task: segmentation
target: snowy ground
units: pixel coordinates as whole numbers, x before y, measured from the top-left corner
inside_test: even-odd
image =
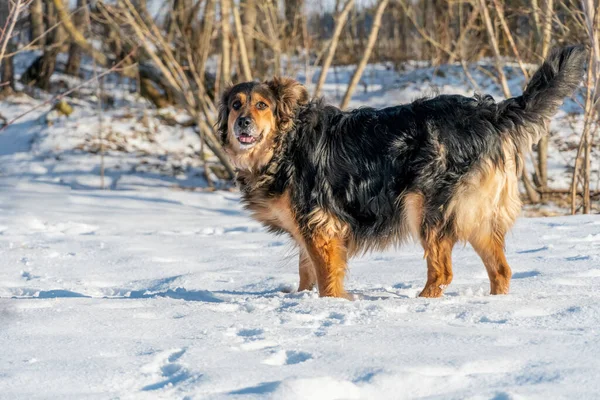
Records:
[[[600,329],[600,219],[596,217],[569,217],[520,220],[508,240],[508,257],[515,271],[511,295],[499,297],[487,296],[488,284],[483,266],[470,248],[457,248],[454,258],[456,279],[443,299],[429,300],[414,298],[424,282],[426,268],[416,245],[352,261],[346,286],[361,299],[353,302],[317,298],[316,293],[282,293],[297,284],[295,255],[286,240],[269,235],[240,210],[236,193],[195,193],[150,187],[142,191],[74,190],[58,181],[39,180],[35,174],[15,177],[10,172],[27,164],[33,171],[47,169],[25,152],[27,145],[10,130],[1,135],[0,267],[0,397],[5,398],[254,398],[297,399],[372,398],[596,398],[600,387]],[[4,151],[10,143],[16,152]]]
[[[413,245],[352,260],[346,286],[359,300],[319,299],[315,293],[296,293],[297,263],[295,252],[286,239],[268,234],[241,209],[236,192],[193,192],[179,189],[198,182],[192,173],[160,174],[158,168],[145,171],[122,167],[146,154],[107,154],[111,190],[99,191],[98,156],[73,149],[75,133],[92,131],[97,120],[88,108],[81,108],[73,119],[56,121],[51,128],[41,124],[45,114],[33,113],[0,135],[0,399],[164,398],[173,399],[271,398],[276,399],[448,399],[598,398],[600,369],[600,222],[599,216],[520,219],[508,238],[507,256],[515,273],[510,296],[489,297],[486,269],[470,247],[457,247],[454,254],[455,279],[442,299],[415,298],[425,281],[425,266],[420,249]],[[8,118],[32,106],[27,100],[10,100],[0,110]],[[164,155],[148,154],[150,161],[170,159],[169,147],[159,139]]]

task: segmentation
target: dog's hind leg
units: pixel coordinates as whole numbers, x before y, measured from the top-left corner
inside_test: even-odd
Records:
[[[315,269],[319,293],[321,297],[338,297],[349,298],[344,289],[343,283],[345,275],[347,263],[347,250],[343,239],[338,236],[332,236],[319,233],[314,233],[309,237],[305,237],[305,247]]]
[[[504,251],[504,233],[500,232],[483,234],[481,232],[469,241],[482,260],[487,270],[490,281],[491,295],[508,294],[512,273],[505,256]]]
[[[419,295],[421,297],[441,297],[444,289],[451,283],[453,277],[452,268],[452,262],[451,258],[452,250],[456,240],[447,236],[440,236],[436,235],[432,238],[422,242],[425,250],[425,256],[427,260],[427,281],[425,287]]]
[[[316,274],[311,260],[308,254],[304,249],[300,249],[299,260],[299,273],[300,281],[298,291],[312,290],[317,282]]]

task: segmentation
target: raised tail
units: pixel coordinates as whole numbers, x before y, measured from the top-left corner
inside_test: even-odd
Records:
[[[514,124],[514,128],[511,133],[517,145],[522,145],[529,148],[539,140],[551,118],[556,113],[566,97],[570,97],[581,82],[583,75],[586,52],[583,45],[566,47],[553,50],[549,56],[531,78],[523,94],[517,97],[505,100],[498,105],[502,121]]]

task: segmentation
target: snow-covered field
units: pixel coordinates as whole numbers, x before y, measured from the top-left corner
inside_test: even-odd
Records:
[[[319,299],[315,293],[297,293],[297,255],[286,239],[268,234],[240,208],[236,192],[205,192],[180,189],[202,181],[188,171],[167,175],[123,166],[147,157],[158,162],[170,159],[168,141],[157,139],[165,154],[107,154],[109,190],[98,190],[98,156],[73,150],[75,139],[93,135],[97,118],[84,106],[69,120],[57,120],[51,128],[41,124],[42,113],[33,113],[0,134],[0,399],[168,398],[173,399],[271,398],[276,399],[448,399],[599,398],[600,382],[600,216],[520,219],[508,238],[507,257],[514,271],[511,295],[489,297],[487,274],[471,247],[457,247],[454,254],[455,279],[442,299],[416,299],[426,277],[422,251],[415,245],[352,260],[346,286],[358,300]],[[26,100],[13,100],[0,108],[6,118],[32,106]],[[374,88],[370,98],[375,106],[391,100],[392,93]],[[395,91],[404,94],[401,81]]]

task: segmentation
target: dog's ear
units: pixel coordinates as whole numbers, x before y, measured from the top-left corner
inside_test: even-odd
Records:
[[[229,99],[233,85],[231,85],[225,89],[222,94],[218,106],[218,112],[217,121],[215,126],[219,135],[220,140],[223,145],[227,144],[228,137],[227,134],[228,128],[229,106]]]
[[[289,130],[293,125],[293,121],[296,111],[299,106],[309,103],[309,94],[304,86],[292,78],[280,77],[275,77],[271,80],[265,82],[272,92],[277,102],[276,106],[275,115],[278,121],[279,126],[279,130],[284,131]]]

